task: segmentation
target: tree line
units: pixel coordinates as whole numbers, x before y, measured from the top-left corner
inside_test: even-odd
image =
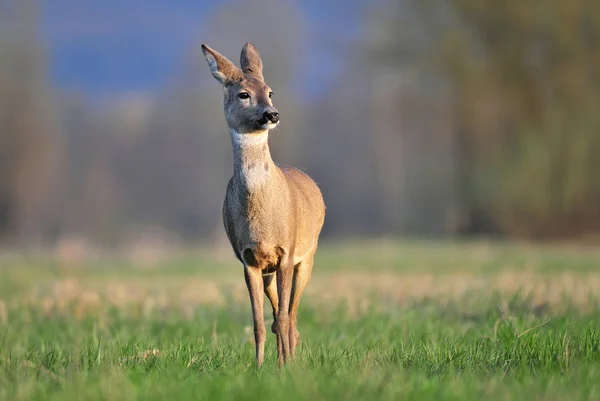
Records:
[[[275,160],[305,168],[321,185],[328,208],[325,236],[490,234],[522,238],[572,238],[600,231],[600,112],[600,3],[568,0],[484,2],[476,0],[387,0],[366,8],[360,39],[333,38],[326,42],[311,34],[292,1],[259,0],[279,16],[267,30],[257,26],[251,34],[265,60],[265,77],[276,90],[276,101],[284,123],[271,137]],[[35,1],[3,1],[0,19],[0,235],[3,241],[19,243],[51,243],[65,236],[79,236],[113,246],[147,229],[191,241],[215,240],[222,236],[220,208],[227,181],[232,171],[231,148],[217,92],[198,49],[191,49],[175,77],[163,88],[150,95],[123,96],[98,104],[84,94],[67,93],[49,83],[47,53],[41,44],[39,9]],[[243,21],[263,8],[239,3],[220,6],[206,23],[204,41],[219,49],[239,51],[249,33]],[[305,58],[332,51],[341,61],[337,75],[316,95],[297,95]]]

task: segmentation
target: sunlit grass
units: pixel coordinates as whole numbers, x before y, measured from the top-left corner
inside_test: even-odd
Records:
[[[297,363],[282,371],[277,370],[274,336],[269,333],[265,366],[258,371],[255,367],[249,303],[241,271],[232,256],[201,251],[140,266],[123,258],[70,263],[48,257],[2,259],[0,270],[0,399],[98,400],[167,399],[177,400],[338,399],[432,399],[545,400],[600,399],[600,269],[600,256],[594,249],[552,248],[512,245],[389,242],[364,244],[324,244],[301,308],[299,328],[302,338]]]

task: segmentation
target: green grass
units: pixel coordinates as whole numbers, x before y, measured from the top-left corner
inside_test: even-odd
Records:
[[[67,268],[55,261],[4,259],[0,271],[0,400],[259,400],[399,400],[600,400],[600,317],[598,275],[591,266],[600,259],[596,252],[474,244],[414,243],[389,243],[362,247],[355,245],[325,245],[300,313],[299,326],[302,338],[296,363],[282,370],[277,369],[274,334],[268,334],[265,366],[257,370],[249,327],[251,315],[240,269],[233,260],[190,255],[152,268],[139,268],[127,262],[95,262],[93,267]],[[409,298],[395,292],[395,281],[401,282],[430,274],[439,281],[412,292]],[[453,280],[464,286],[465,277],[472,286],[461,292],[435,291]],[[352,274],[356,277],[349,292],[328,284]],[[514,284],[497,279],[527,268],[530,276],[517,275]],[[383,281],[366,280],[382,270],[386,272]],[[204,293],[190,298],[184,289],[195,288]],[[216,295],[207,295],[207,282],[218,290]],[[587,297],[576,297],[585,289]]]

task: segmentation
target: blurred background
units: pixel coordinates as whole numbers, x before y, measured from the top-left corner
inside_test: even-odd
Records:
[[[150,246],[185,246],[204,243],[228,247],[221,221],[221,205],[232,169],[231,145],[222,109],[222,94],[199,49],[204,42],[238,63],[241,48],[248,40],[256,44],[264,60],[266,80],[275,91],[275,102],[282,116],[282,126],[270,137],[275,161],[303,168],[320,183],[329,210],[322,238],[391,236],[442,237],[492,236],[501,238],[574,239],[596,235],[600,225],[600,2],[563,0],[483,2],[479,0],[309,0],[305,1],[269,0],[238,1],[0,0],[0,238],[5,248],[88,247],[119,249],[144,243]]]

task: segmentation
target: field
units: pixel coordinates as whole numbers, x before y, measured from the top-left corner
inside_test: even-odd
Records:
[[[165,259],[100,259],[84,262],[49,257],[4,255],[0,261],[0,400],[224,400],[368,400],[372,399],[395,400],[600,400],[600,250],[585,246],[391,241],[369,243],[323,244],[300,310],[299,327],[302,338],[296,363],[281,371],[277,369],[274,334],[268,334],[265,366],[255,368],[250,307],[241,269],[229,252],[222,254],[207,250]]]

